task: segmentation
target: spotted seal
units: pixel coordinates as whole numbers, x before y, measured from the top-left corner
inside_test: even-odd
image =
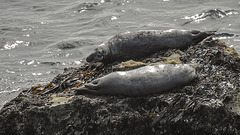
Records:
[[[97,62],[110,63],[114,61],[126,60],[139,58],[148,56],[157,52],[164,49],[177,48],[181,49],[185,48],[190,45],[193,45],[198,43],[207,37],[214,34],[215,31],[211,31],[203,32],[195,30],[188,31],[184,30],[171,30],[165,31],[153,30],[151,31],[147,31],[129,32],[115,36],[106,42],[96,48],[93,53],[89,55],[86,59],[87,62]]]
[[[102,77],[92,81],[92,82],[88,83],[81,87],[75,89],[76,94],[82,94],[86,93],[100,95],[111,95],[134,96],[142,96],[161,93],[187,84],[191,82],[196,76],[196,71],[194,67],[190,65],[186,64],[152,64],[147,66],[132,70],[126,71],[120,71],[114,72]]]

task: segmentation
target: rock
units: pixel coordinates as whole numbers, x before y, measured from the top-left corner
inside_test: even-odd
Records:
[[[117,70],[129,70],[129,66],[119,68],[120,63],[115,63],[104,65],[100,63],[88,64],[78,68],[69,68],[64,70],[65,72],[57,76],[49,83],[43,86],[36,86],[22,92],[14,99],[6,104],[0,111],[0,134],[15,134],[19,135],[28,134],[91,134],[139,134],[190,135],[194,134],[197,135],[233,135],[240,134],[240,58],[234,49],[227,46],[223,41],[209,39],[208,40],[180,51],[175,49],[170,49],[163,52],[159,52],[147,58],[140,58],[136,63],[132,61],[129,63],[135,63],[136,66],[142,66],[142,64],[150,63],[163,62],[174,56],[178,59],[180,63],[195,63],[203,66],[199,69],[199,77],[195,81],[188,85],[177,89],[168,93],[138,97],[103,96],[85,95],[74,95],[73,88],[80,87],[86,83]]]

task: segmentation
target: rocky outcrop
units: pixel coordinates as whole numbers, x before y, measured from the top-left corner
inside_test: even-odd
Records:
[[[55,77],[49,84],[36,86],[22,92],[18,96],[3,107],[0,112],[0,134],[20,134],[57,134],[62,135],[71,134],[95,134],[120,134],[134,134],[138,135],[142,134],[187,135],[233,135],[240,134],[240,57],[233,48],[228,47],[225,43],[219,40],[213,40],[210,38],[199,44],[190,47],[184,50],[171,49],[159,52],[147,58],[138,59],[134,61],[104,65],[100,63],[88,64],[78,68],[71,68],[65,69],[65,72]],[[97,96],[85,94],[83,95],[75,95],[74,88],[80,87],[86,83],[117,70],[128,70],[156,62],[177,64],[180,63],[196,63],[203,66],[197,70],[199,73],[198,78],[188,85],[162,94],[150,95],[142,97]]]

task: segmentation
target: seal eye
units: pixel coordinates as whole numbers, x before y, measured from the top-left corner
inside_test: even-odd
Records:
[[[201,32],[197,30],[193,30],[192,29],[191,34],[196,35],[200,33]]]
[[[96,58],[96,60],[101,61],[103,59],[103,55],[101,53],[97,53]]]

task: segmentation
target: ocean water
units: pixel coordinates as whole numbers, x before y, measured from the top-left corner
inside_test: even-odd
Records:
[[[15,97],[23,89],[42,84],[46,84],[54,78],[57,74],[62,73],[65,67],[72,67],[81,66],[88,54],[92,52],[94,48],[115,35],[127,31],[152,30],[184,29],[189,30],[193,29],[202,30],[217,30],[217,38],[221,39],[240,52],[240,14],[240,1],[236,0],[148,0],[0,0],[0,88],[0,108],[8,101]]]

